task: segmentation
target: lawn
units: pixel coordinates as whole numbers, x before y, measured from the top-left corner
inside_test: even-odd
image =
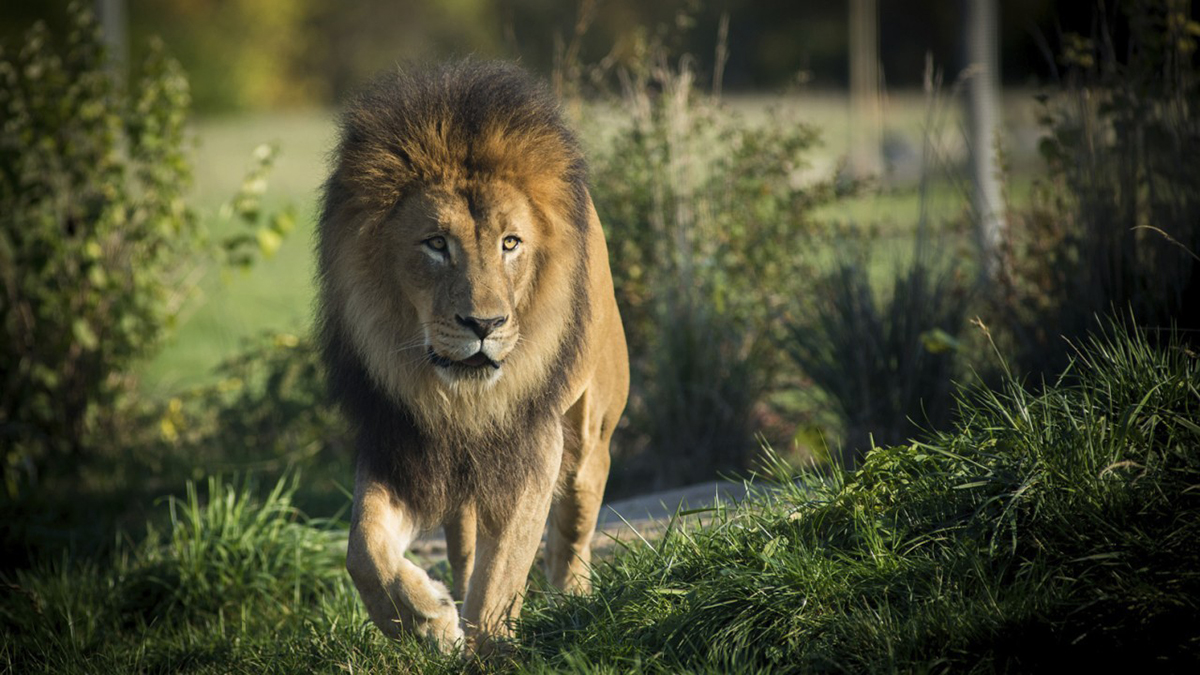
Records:
[[[311,319],[315,282],[311,248],[320,186],[327,172],[326,157],[337,140],[332,113],[314,111],[293,113],[255,114],[201,121],[195,125],[194,200],[204,224],[217,234],[241,225],[221,215],[221,208],[236,192],[247,170],[252,166],[252,151],[263,142],[277,145],[280,155],[270,176],[266,202],[268,210],[291,205],[297,210],[296,226],[275,255],[247,271],[221,272],[209,270],[202,284],[201,293],[184,310],[178,330],[159,353],[142,367],[140,373],[142,392],[159,398],[211,380],[212,369],[222,360],[237,354],[245,345],[245,340],[264,331],[306,335]]]

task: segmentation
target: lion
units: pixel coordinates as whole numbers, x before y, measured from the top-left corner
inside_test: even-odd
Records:
[[[607,480],[610,442],[628,397],[629,365],[624,331],[616,302],[604,235],[589,192],[584,156],[545,88],[512,64],[466,61],[436,67],[401,69],[380,78],[348,106],[324,191],[318,230],[318,334],[332,394],[356,433],[356,470],[346,567],[373,622],[389,637],[413,633],[446,650],[489,646],[510,632],[510,620],[521,608],[526,579],[547,526],[545,564],[550,582],[569,593],[589,590],[590,545]],[[453,583],[449,590],[404,556],[415,536],[444,524]]]

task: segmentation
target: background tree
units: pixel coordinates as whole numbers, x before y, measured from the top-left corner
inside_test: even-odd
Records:
[[[997,273],[1004,228],[1004,219],[998,148],[999,139],[998,133],[1003,122],[999,102],[999,29],[995,0],[970,0],[966,31],[970,61],[969,70],[969,114],[971,169],[973,192],[972,203],[980,250],[980,273],[986,279],[993,279]]]

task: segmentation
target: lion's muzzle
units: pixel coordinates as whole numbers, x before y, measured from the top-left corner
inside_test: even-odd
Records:
[[[468,328],[473,332],[482,340],[488,337],[496,329],[504,325],[508,320],[508,316],[501,316],[490,318],[479,318],[471,316],[464,317],[456,314],[455,316],[456,322],[460,325]]]

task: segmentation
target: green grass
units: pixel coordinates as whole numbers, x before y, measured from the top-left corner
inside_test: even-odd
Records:
[[[209,270],[198,295],[185,308],[176,332],[169,338],[160,351],[139,369],[141,392],[156,398],[170,395],[191,387],[212,381],[214,366],[245,349],[248,339],[267,330],[306,336],[311,322],[312,306],[315,291],[315,274],[311,253],[313,213],[311,205],[297,213],[297,224],[276,254],[247,270]]]
[[[580,663],[657,672],[922,671],[1029,671],[1136,663],[1180,672],[1200,663],[1200,573],[1194,565],[1200,546],[1200,425],[1200,361],[1179,348],[1152,350],[1142,338],[1094,341],[1062,384],[1034,397],[1012,384],[1004,393],[978,393],[963,406],[960,428],[920,444],[875,450],[858,472],[783,490],[748,508],[724,512],[709,529],[672,532],[663,540],[602,565],[595,595],[528,613],[522,637],[533,653],[552,666]]]
[[[1071,372],[1035,396],[1010,381],[1003,392],[979,391],[965,397],[957,429],[908,446],[876,449],[857,472],[786,482],[740,508],[721,508],[707,527],[679,524],[658,542],[633,544],[596,567],[593,595],[550,599],[536,583],[509,651],[481,668],[501,672],[802,672],[1108,670],[1127,665],[1186,673],[1200,665],[1200,493],[1200,358],[1176,341],[1154,348],[1147,337],[1115,334],[1085,344]],[[368,622],[342,567],[346,526],[338,520],[308,521],[290,505],[295,483],[281,483],[260,500],[250,486],[214,481],[158,506],[163,527],[138,543],[124,542],[110,558],[57,559],[6,574],[0,604],[0,670],[19,672],[325,672],[368,671],[459,672],[461,661],[433,654],[414,641],[388,643]]]
[[[296,226],[277,253],[247,271],[206,270],[199,295],[185,306],[177,329],[159,353],[142,365],[138,372],[142,392],[158,398],[213,380],[213,367],[243,350],[246,339],[268,330],[303,335],[309,331],[315,287],[315,271],[311,250],[319,187],[326,174],[326,156],[336,140],[332,112],[299,112],[249,115],[200,121],[194,129],[197,140],[194,167],[194,203],[203,222],[216,235],[241,225],[221,216],[221,207],[234,196],[251,164],[251,153],[261,143],[273,143],[281,150],[269,177],[265,205],[268,211],[292,205],[296,210]]]
[[[203,493],[190,484],[186,499],[169,499],[162,507],[168,514],[166,531],[124,549],[106,563],[51,561],[32,571],[20,570],[5,578],[6,592],[0,604],[0,628],[6,636],[0,648],[0,671],[25,673],[162,672],[262,673],[335,672],[390,669],[400,671],[416,664],[454,663],[413,643],[397,649],[370,626],[344,570],[345,530],[342,523],[304,520],[290,504],[296,485],[281,481],[264,499],[254,499],[252,485],[236,486],[210,478]]]

